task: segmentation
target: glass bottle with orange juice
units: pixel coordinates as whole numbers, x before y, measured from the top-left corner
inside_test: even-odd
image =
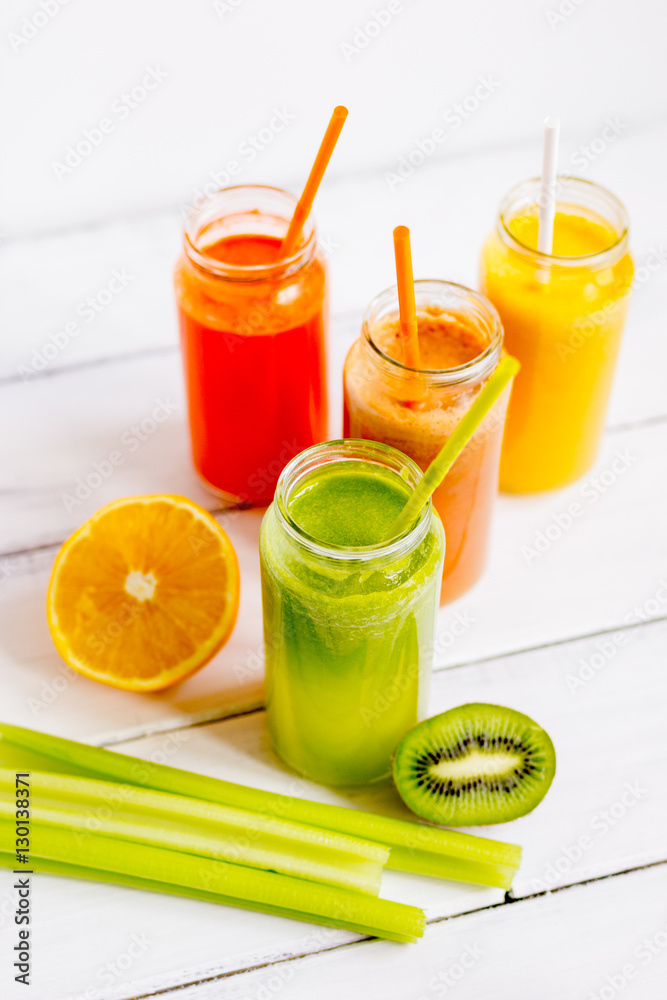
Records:
[[[522,363],[510,399],[500,469],[500,487],[507,492],[531,492],[563,486],[583,475],[595,460],[601,435],[633,279],[633,262],[628,250],[628,219],[623,205],[613,194],[596,184],[572,177],[557,177],[552,253],[537,252],[540,180],[527,181],[510,190],[500,206],[496,227],[485,243],[481,258],[481,289],[497,309],[504,326],[506,349]]]
[[[361,335],[348,352],[344,373],[344,437],[372,439],[391,445],[408,455],[425,471],[461,420],[500,361],[503,349],[503,330],[495,309],[480,295],[469,288],[442,281],[430,280],[414,282],[420,364],[418,371],[405,364],[405,346],[400,323],[397,287],[388,289],[371,302],[364,316]],[[481,576],[486,560],[492,510],[497,489],[499,459],[509,387],[489,412],[433,496],[434,506],[444,524],[446,545],[440,603],[455,599],[468,589]]]

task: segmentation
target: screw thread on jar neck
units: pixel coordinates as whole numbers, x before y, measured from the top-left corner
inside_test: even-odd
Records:
[[[186,218],[184,230],[184,252],[193,265],[208,274],[225,280],[245,282],[275,280],[295,272],[309,262],[315,252],[317,241],[314,219],[310,215],[304,225],[300,242],[295,251],[288,257],[269,264],[245,265],[228,264],[206,253],[206,248],[227,237],[244,235],[269,236],[281,241],[286,234],[297,200],[292,194],[281,189],[262,185],[241,185],[221,189],[203,202],[193,207]]]
[[[434,279],[415,281],[415,294],[418,317],[430,308],[441,309],[443,317],[455,320],[459,316],[470,322],[482,333],[486,342],[486,348],[470,361],[456,367],[440,369],[412,369],[383,351],[373,339],[373,330],[385,319],[395,317],[398,323],[398,297],[396,285],[384,290],[368,306],[362,321],[362,343],[367,358],[386,375],[393,378],[414,380],[416,373],[424,384],[430,388],[453,386],[480,381],[494,370],[502,354],[503,330],[497,311],[485,297],[466,286]]]
[[[275,492],[274,506],[280,525],[294,541],[314,555],[340,562],[367,562],[373,560],[388,561],[402,556],[419,545],[428,532],[432,514],[431,500],[423,507],[415,523],[398,537],[369,546],[339,546],[321,542],[307,533],[292,517],[289,510],[290,498],[294,490],[304,478],[327,465],[348,462],[374,464],[394,472],[405,484],[414,490],[422,475],[421,469],[410,458],[391,446],[372,441],[357,439],[346,439],[325,442],[308,448],[291,460],[280,475]]]
[[[595,221],[602,222],[614,232],[615,238],[608,247],[590,254],[574,256],[544,254],[520,241],[511,230],[511,223],[517,216],[533,211],[538,211],[541,188],[540,178],[535,178],[519,183],[507,193],[500,204],[497,221],[497,232],[503,243],[532,263],[567,268],[601,269],[612,265],[623,257],[628,248],[629,236],[629,226],[627,212],[621,201],[610,191],[594,182],[566,175],[559,175],[557,179],[556,200],[556,212],[565,211],[574,214],[579,213]]]

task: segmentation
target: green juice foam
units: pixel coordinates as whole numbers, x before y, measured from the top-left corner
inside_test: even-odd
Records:
[[[366,547],[378,544],[384,539],[409,496],[409,488],[395,475],[375,466],[357,462],[341,462],[305,477],[288,501],[288,509],[293,520],[309,535],[320,543],[342,547]]]

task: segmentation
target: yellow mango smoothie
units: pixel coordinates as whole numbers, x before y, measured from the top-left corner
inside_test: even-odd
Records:
[[[500,489],[509,492],[530,492],[560,487],[581,477],[595,460],[602,431],[633,280],[633,262],[628,250],[628,224],[625,209],[614,195],[595,184],[574,178],[559,177],[552,254],[537,252],[539,180],[528,181],[511,190],[502,203],[495,231],[489,236],[482,250],[480,288],[498,310],[505,330],[505,348],[521,362],[509,405],[500,468]]]

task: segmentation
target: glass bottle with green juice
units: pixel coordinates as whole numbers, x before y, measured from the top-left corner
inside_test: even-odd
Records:
[[[432,657],[434,626],[445,548],[443,527],[429,500],[406,530],[386,541],[393,522],[423,475],[411,459],[390,446],[366,440],[331,441],[305,450],[288,464],[278,481],[275,498],[263,520],[260,542],[266,662],[267,721],[275,749],[287,764],[306,777],[332,785],[362,785],[389,777],[392,756],[399,741],[425,714]]]

